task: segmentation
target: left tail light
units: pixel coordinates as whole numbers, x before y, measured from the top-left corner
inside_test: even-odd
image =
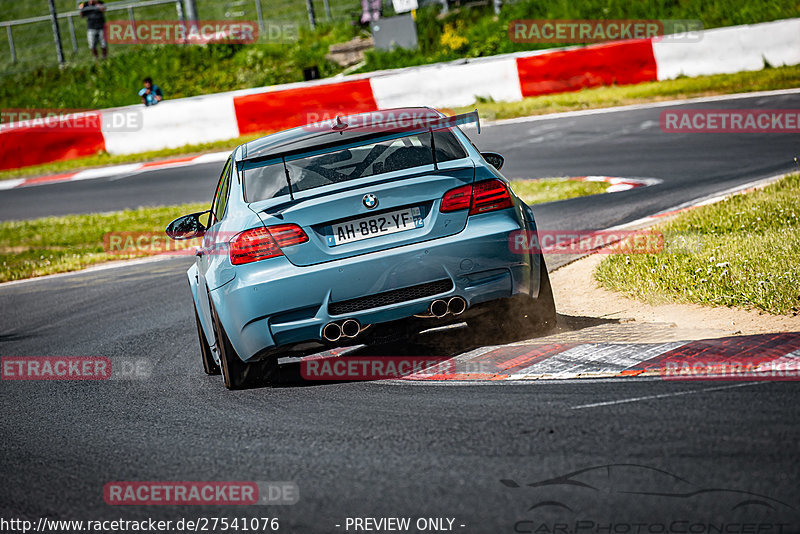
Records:
[[[254,228],[239,233],[231,239],[229,250],[230,260],[233,265],[244,264],[283,255],[281,248],[306,242],[308,238],[302,228],[295,224],[284,224],[267,227]]]

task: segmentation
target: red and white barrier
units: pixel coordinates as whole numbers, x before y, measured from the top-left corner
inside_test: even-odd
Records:
[[[760,70],[765,66],[765,60],[772,66],[793,65],[800,64],[800,19],[789,19],[765,23],[716,29],[703,32],[702,39],[696,42],[685,42],[653,39],[653,52],[658,70],[658,80],[674,79],[682,75],[689,76],[708,75]]]
[[[692,76],[763,69],[765,60],[774,66],[800,64],[800,19],[787,19],[768,23],[703,31],[702,38],[693,42],[657,38],[537,51],[323,80],[165,101],[154,107],[135,106],[99,112],[104,119],[111,114],[134,110],[142,112],[142,127],[131,132],[113,128],[113,121],[102,120],[102,129],[77,131],[61,128],[46,133],[15,126],[0,128],[0,170],[84,156],[104,149],[113,154],[132,153],[230,139],[249,133],[277,131],[341,114],[364,112],[390,107],[419,106],[447,107],[469,105],[479,97],[502,101],[518,101],[525,97],[614,84],[620,85],[675,78],[681,75]]]

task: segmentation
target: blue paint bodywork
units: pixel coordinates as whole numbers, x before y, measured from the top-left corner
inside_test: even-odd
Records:
[[[514,253],[509,246],[509,233],[521,230],[536,231],[532,210],[512,193],[513,207],[471,216],[464,210],[442,213],[439,209],[444,191],[488,179],[508,180],[486,162],[462,131],[451,129],[467,154],[465,158],[392,172],[297,192],[292,200],[286,196],[246,203],[239,165],[253,146],[241,145],[231,155],[229,196],[225,213],[205,231],[201,255],[187,273],[193,297],[203,331],[216,360],[219,356],[212,321],[212,306],[240,359],[248,361],[322,341],[322,329],[328,322],[352,318],[366,325],[398,320],[425,313],[434,297],[463,296],[470,308],[494,300],[524,294],[537,297],[539,289],[539,255]],[[413,206],[421,208],[423,227],[332,247],[327,242],[325,233],[332,222]],[[281,256],[239,265],[232,265],[226,249],[232,236],[246,229],[288,223],[300,225],[309,237],[308,242],[285,247]],[[449,278],[453,289],[442,294],[342,315],[331,315],[329,304]],[[379,207],[371,212],[362,200],[367,193],[379,198]]]

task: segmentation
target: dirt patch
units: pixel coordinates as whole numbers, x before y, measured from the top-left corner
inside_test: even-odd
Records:
[[[706,307],[692,304],[675,304],[651,305],[602,288],[593,278],[593,272],[604,256],[594,254],[558,269],[550,274],[559,318],[559,331],[550,337],[560,340],[570,340],[588,342],[653,342],[702,339],[727,336],[800,331],[800,316],[776,316],[762,312],[731,308]]]

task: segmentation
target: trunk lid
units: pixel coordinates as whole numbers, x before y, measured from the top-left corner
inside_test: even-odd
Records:
[[[441,214],[439,207],[442,198],[448,190],[474,183],[475,167],[469,158],[439,163],[437,170],[430,165],[349,181],[297,192],[292,202],[285,197],[251,203],[250,208],[256,212],[266,226],[289,223],[300,225],[309,237],[307,242],[287,247],[283,251],[288,261],[298,266],[312,265],[453,235],[463,230],[467,223],[468,209]]]

